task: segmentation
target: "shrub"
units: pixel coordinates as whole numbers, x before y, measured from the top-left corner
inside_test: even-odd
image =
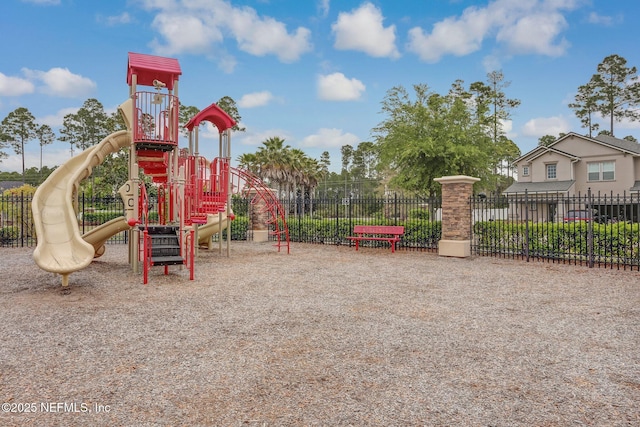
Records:
[[[20,237],[20,232],[19,227],[15,226],[4,227],[0,228],[0,245],[5,246],[13,245],[11,243]]]
[[[416,209],[411,209],[409,212],[409,218],[411,219],[415,219],[428,220],[430,216],[429,212],[427,209],[423,208],[414,208]]]
[[[105,223],[111,220],[123,215],[122,211],[95,211],[93,212],[85,212],[83,217],[85,225],[100,225]],[[157,221],[157,213],[152,212],[150,215],[150,222],[152,217],[154,213]]]

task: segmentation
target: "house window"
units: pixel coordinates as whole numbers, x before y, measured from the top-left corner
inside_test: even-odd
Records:
[[[553,163],[554,164],[547,164],[546,167],[546,175],[547,179],[557,179],[557,164]]]
[[[611,161],[606,162],[596,162],[588,163],[588,181],[611,181],[615,179],[615,162]]]
[[[523,166],[522,171],[522,175],[525,176],[529,176],[529,166]]]

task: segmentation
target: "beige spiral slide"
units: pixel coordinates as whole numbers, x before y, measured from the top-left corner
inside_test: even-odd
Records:
[[[62,286],[68,286],[69,275],[88,266],[96,255],[101,255],[104,243],[108,237],[126,228],[126,221],[123,217],[104,224],[86,235],[86,239],[80,234],[74,202],[81,181],[90,176],[94,167],[102,163],[107,155],[131,144],[130,132],[122,130],[108,136],[98,144],[85,150],[55,170],[35,192],[32,203],[33,218],[37,236],[37,245],[33,257],[37,265],[44,270],[62,275]]]

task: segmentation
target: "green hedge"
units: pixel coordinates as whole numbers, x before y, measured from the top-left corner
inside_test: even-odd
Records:
[[[402,241],[404,246],[431,246],[436,245],[441,236],[441,223],[437,221],[429,221],[425,219],[412,219],[397,222],[389,220],[379,219],[361,220],[337,219],[317,219],[305,217],[292,219],[288,224],[291,237],[297,241],[312,243],[337,243],[342,241],[353,234],[353,225],[399,225],[405,227],[405,233]]]
[[[248,217],[244,216],[236,216],[234,220],[231,223],[231,240],[246,240],[247,231],[249,227],[249,221]],[[226,233],[223,233],[223,238],[226,239]]]
[[[0,245],[11,245],[12,242],[20,237],[20,231],[19,227],[15,226],[4,227],[0,228]]]
[[[474,226],[475,243],[480,251],[487,250],[518,254],[523,254],[528,243],[529,254],[534,256],[561,257],[571,256],[586,257],[590,256],[589,239],[589,224],[580,222],[572,223],[540,223],[536,222],[522,223],[517,223],[506,221],[477,222]],[[636,223],[632,224],[622,222],[610,224],[592,224],[592,256],[597,257],[619,258],[629,261],[637,262],[640,258],[640,224]]]

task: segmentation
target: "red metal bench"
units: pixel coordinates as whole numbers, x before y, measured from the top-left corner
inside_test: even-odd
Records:
[[[356,252],[359,247],[359,242],[363,240],[386,241],[390,243],[392,253],[395,252],[395,246],[396,242],[400,241],[402,236],[404,233],[404,226],[388,226],[366,225],[355,225],[353,232],[356,235],[347,237],[347,239],[355,241]]]

